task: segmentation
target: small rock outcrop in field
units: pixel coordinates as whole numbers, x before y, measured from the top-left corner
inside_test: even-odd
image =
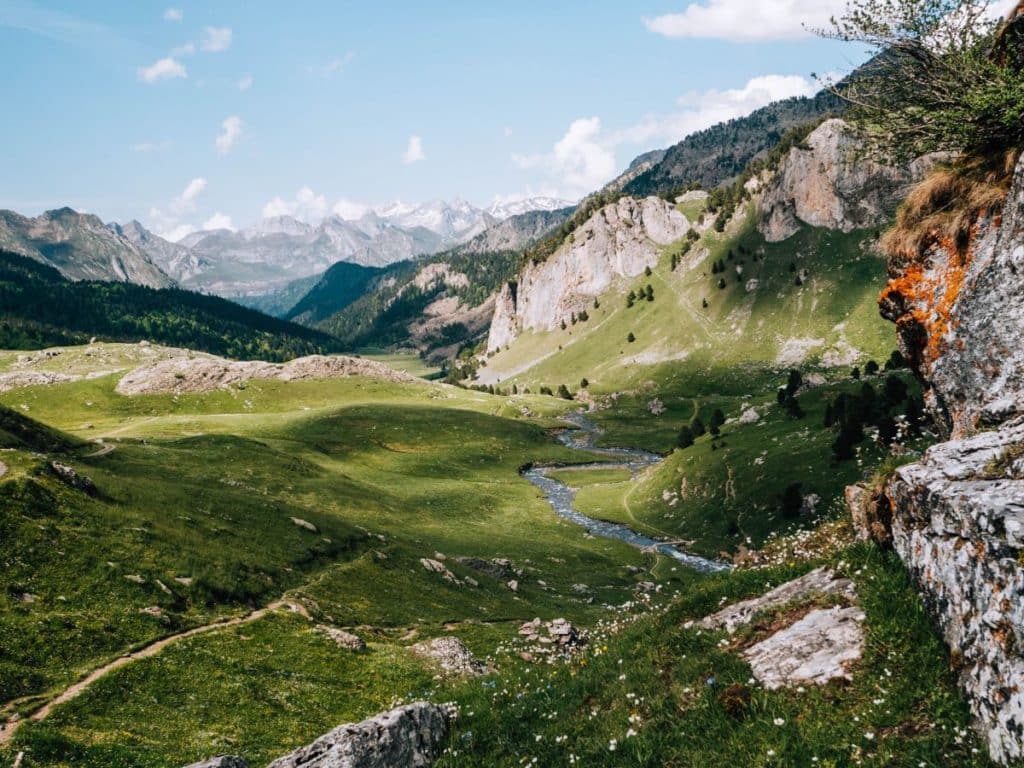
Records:
[[[526,642],[539,644],[543,646],[550,646],[555,650],[570,653],[586,645],[589,641],[586,633],[581,631],[564,618],[558,618],[548,622],[542,622],[540,618],[535,619],[520,626],[518,633]]]
[[[823,685],[835,679],[850,679],[849,667],[862,657],[864,640],[862,625],[866,614],[858,607],[835,608],[814,610],[793,624],[773,634],[764,640],[744,650],[743,655],[750,665],[756,680],[770,690],[801,685]]]
[[[467,647],[457,637],[440,637],[414,645],[410,650],[416,656],[430,661],[436,664],[445,672],[458,675],[477,675],[484,674],[487,670],[487,665],[474,657]]]
[[[240,757],[234,756],[221,756],[186,766],[186,768],[248,768],[248,763]]]
[[[727,607],[707,617],[699,623],[702,628],[710,630],[724,629],[730,634],[734,633],[739,626],[748,624],[759,614],[808,599],[816,595],[838,595],[850,601],[857,599],[853,583],[847,579],[838,578],[830,568],[818,568],[799,578],[784,584],[759,597],[742,601]]]
[[[90,496],[94,496],[98,495],[98,490],[91,478],[80,474],[73,468],[67,465],[57,462],[51,462],[50,467],[56,476],[63,482],[70,487],[83,492]]]
[[[399,383],[413,383],[421,380],[374,361],[344,356],[323,356],[318,355],[296,359],[283,365],[254,361],[241,362],[210,356],[198,356],[193,359],[181,358],[171,359],[139,367],[125,375],[117,385],[116,392],[126,396],[168,393],[204,393],[243,384],[249,381],[274,379],[282,381],[313,380],[363,376]]]
[[[315,629],[334,642],[337,646],[351,650],[358,651],[362,651],[366,649],[366,643],[359,637],[346,631],[332,627],[324,626],[320,625]]]
[[[418,702],[392,710],[355,724],[342,725],[311,744],[271,763],[268,768],[424,768],[431,765],[443,749],[454,714],[451,710],[430,703]]]
[[[770,633],[742,651],[759,683],[772,690],[803,685],[823,685],[835,679],[849,679],[851,666],[862,657],[864,640],[862,624],[866,616],[858,605],[855,587],[850,580],[838,577],[830,568],[819,568],[797,579],[782,585],[759,597],[739,602],[703,619],[698,625],[705,630],[725,630],[732,635],[740,626],[752,624],[757,618],[778,611],[790,611],[773,622]],[[808,606],[824,596],[830,596],[846,604],[808,610]]]

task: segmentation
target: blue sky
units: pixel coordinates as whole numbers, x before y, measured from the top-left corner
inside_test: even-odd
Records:
[[[747,111],[777,97],[814,91],[810,73],[849,70],[859,52],[805,35],[801,21],[822,22],[843,0],[634,0],[627,2],[592,0],[473,2],[226,1],[170,3],[36,0],[0,0],[0,56],[6,112],[0,126],[4,154],[0,206],[31,214],[66,204],[119,222],[136,217],[159,232],[175,235],[211,222],[246,226],[266,211],[314,219],[334,209],[352,215],[366,204],[462,197],[482,206],[502,197],[548,194],[574,199],[610,178],[643,150],[669,145],[692,130]]]

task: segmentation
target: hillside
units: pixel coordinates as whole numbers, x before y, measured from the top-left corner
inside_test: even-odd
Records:
[[[317,328],[338,338],[346,348],[355,349],[367,346],[415,349],[431,359],[441,361],[454,356],[462,347],[482,340],[487,333],[494,309],[493,292],[516,272],[520,258],[517,252],[482,253],[462,253],[455,251],[412,262],[405,262],[390,267],[372,281],[367,292],[317,324]],[[346,293],[333,290],[324,297],[328,307]],[[344,273],[350,271],[340,265],[331,272]],[[329,288],[334,281],[330,271],[325,279]]]
[[[709,191],[738,177],[750,163],[774,147],[790,129],[819,121],[827,115],[841,113],[845,107],[838,97],[824,91],[812,98],[795,98],[771,104],[744,117],[731,120],[693,134],[666,150],[663,156],[649,168],[622,185],[622,191],[633,196],[659,195],[697,185]]]
[[[0,349],[34,349],[48,346],[85,343],[92,338],[121,341],[150,341],[192,348],[233,357],[279,360],[336,349],[336,341],[327,335],[244,308],[225,300],[177,289],[154,289],[128,283],[68,281],[55,270],[20,255],[0,251]]]
[[[573,208],[520,212],[491,225],[463,245],[442,253],[392,265],[380,271],[339,262],[284,316],[337,336],[350,349],[366,346],[411,348],[439,362],[455,355],[463,346],[476,344],[488,330],[494,306],[492,295],[514,273],[519,261],[518,253],[568,221]]]
[[[106,226],[96,216],[79,213],[68,207],[47,212],[35,218],[28,218],[11,211],[0,211],[0,249],[25,256],[56,269],[69,280],[128,282],[155,288],[164,288],[174,285],[174,281],[158,267],[146,252],[121,233]]]

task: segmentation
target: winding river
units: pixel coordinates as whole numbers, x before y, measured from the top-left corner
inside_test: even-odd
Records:
[[[576,490],[551,477],[551,471],[569,468],[575,471],[583,471],[623,467],[628,469],[634,478],[643,470],[662,461],[661,456],[643,451],[623,448],[598,448],[593,445],[593,439],[600,432],[600,428],[581,414],[575,413],[563,417],[577,428],[560,433],[557,439],[567,447],[592,454],[619,460],[615,463],[602,463],[532,467],[523,476],[541,490],[557,515],[588,530],[592,535],[617,540],[641,549],[656,551],[671,558],[692,569],[706,573],[719,572],[730,569],[729,565],[687,553],[670,544],[641,534],[624,525],[593,519],[576,510],[574,504]]]

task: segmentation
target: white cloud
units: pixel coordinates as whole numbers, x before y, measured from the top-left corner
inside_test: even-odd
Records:
[[[182,64],[172,57],[167,57],[157,61],[149,67],[143,67],[138,69],[138,78],[141,82],[152,83],[166,79],[183,78],[187,78],[187,72],[185,68]]]
[[[237,86],[239,90],[243,91],[247,91],[252,87],[253,83],[253,77],[250,75],[246,75],[237,82]]]
[[[172,58],[183,56],[189,56],[194,55],[196,51],[195,43],[189,42],[172,49],[170,54]]]
[[[414,135],[409,138],[406,150],[402,156],[402,162],[408,165],[416,163],[425,159],[425,155],[423,149],[421,136]]]
[[[216,147],[219,154],[227,154],[241,135],[243,130],[243,121],[237,116],[230,116],[223,121],[221,133],[216,138]]]
[[[760,0],[756,3],[749,0],[703,0],[691,3],[681,12],[643,19],[646,26],[651,32],[670,38],[709,38],[740,42],[771,40],[789,40],[803,38],[812,34],[809,29],[829,27],[830,17],[844,13],[847,7],[847,0]]]
[[[290,216],[311,223],[317,223],[326,216],[328,209],[328,204],[325,197],[316,193],[307,186],[298,191],[294,200],[288,201],[278,196],[265,205],[262,212],[263,218],[271,218],[281,216]]]
[[[232,29],[228,27],[205,27],[200,45],[202,50],[210,52],[220,52],[228,49],[232,42]]]
[[[506,138],[512,137],[514,132],[512,127],[508,126],[507,126],[503,129],[503,133]]]
[[[354,51],[348,51],[343,56],[334,58],[321,68],[320,73],[325,76],[329,76],[342,70],[354,59],[356,55]]]
[[[145,153],[153,151],[156,145],[152,142],[146,141],[131,145],[130,150],[137,153]]]
[[[565,190],[564,194],[579,196],[594,190],[612,178],[616,169],[614,146],[602,133],[601,119],[597,117],[576,119],[564,135],[554,146],[550,153],[530,156],[513,155],[513,162],[522,169],[544,168],[558,180],[561,189]]]
[[[341,199],[332,207],[332,212],[340,218],[350,221],[358,220],[371,210],[371,206],[358,202]]]
[[[204,177],[197,177],[192,179],[178,196],[171,200],[168,205],[169,213],[155,207],[150,209],[149,216],[152,230],[165,239],[176,242],[190,233],[197,230],[195,226],[181,221],[182,218],[195,212],[197,205],[197,200],[207,187],[208,183]]]
[[[196,231],[196,227],[186,224],[180,224],[167,229],[157,231],[157,234],[164,239],[173,242],[177,242],[193,232]]]
[[[196,207],[196,200],[209,184],[204,177],[198,177],[191,180],[181,194],[171,202],[170,207],[173,213],[179,216],[186,213],[190,213],[194,211]]]
[[[182,9],[171,7],[165,10],[163,17],[165,20],[175,22],[181,22],[183,18],[183,14]]]
[[[234,230],[231,217],[221,213],[217,212],[210,218],[203,223],[202,230],[216,230],[221,229]]]
[[[549,153],[530,155],[512,155],[512,161],[523,170],[541,169],[546,172],[555,188],[547,190],[547,196],[576,198],[596,190],[612,179],[620,167],[617,162],[616,151],[629,146],[632,155],[654,148],[669,146],[696,132],[725,121],[742,116],[773,102],[792,97],[813,95],[819,88],[814,82],[800,76],[768,75],[751,79],[741,88],[687,94],[678,100],[680,110],[670,113],[649,115],[634,124],[606,132],[597,116],[575,120]]]

